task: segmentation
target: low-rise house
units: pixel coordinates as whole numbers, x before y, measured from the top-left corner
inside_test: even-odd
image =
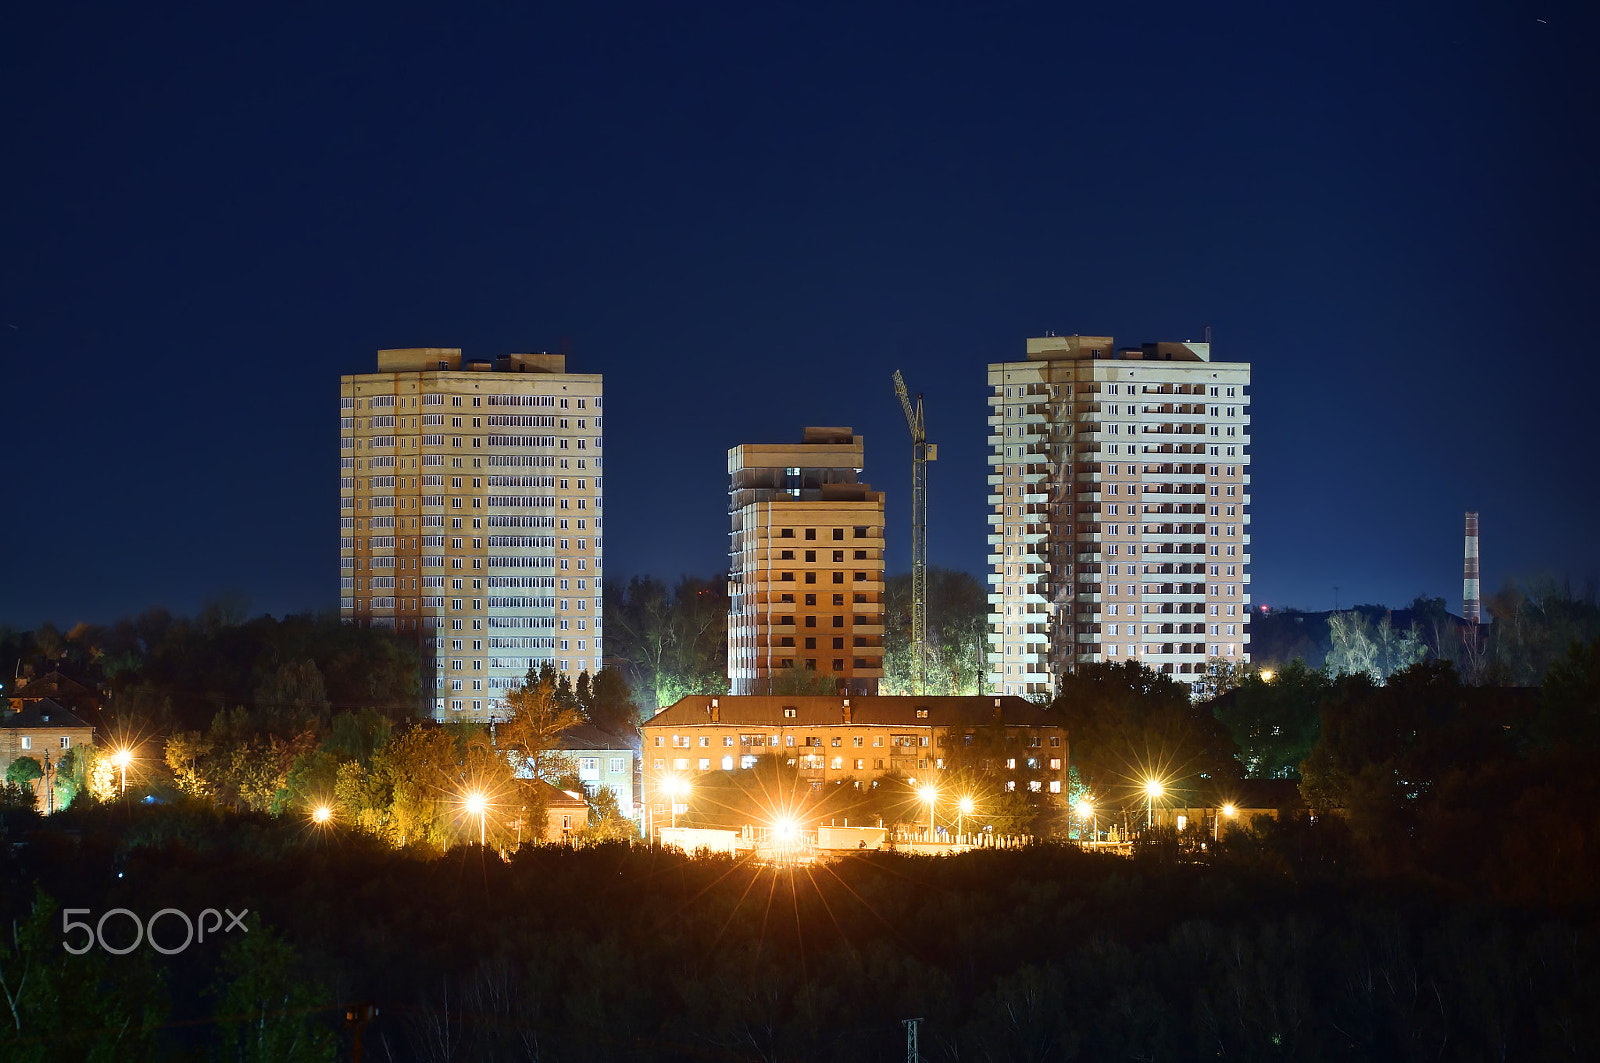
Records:
[[[574,761],[574,768],[586,791],[592,796],[602,787],[612,789],[623,816],[637,818],[635,774],[639,751],[639,738],[619,736],[587,723],[567,728],[558,737],[558,748]]]
[[[700,773],[749,771],[762,756],[777,756],[819,792],[827,783],[850,779],[863,785],[888,776],[915,778],[936,786],[942,773],[964,763],[994,777],[1004,790],[1064,795],[1069,751],[1066,728],[1041,706],[1017,696],[875,696],[693,695],[662,710],[640,727],[644,742],[643,801],[659,817],[670,814],[673,794]]]
[[[30,703],[45,700],[51,701],[92,725],[98,726],[100,722],[101,697],[97,692],[57,671],[51,671],[39,676],[27,676],[5,697],[13,710],[21,710]]]
[[[49,809],[49,798],[44,787],[65,756],[75,749],[92,747],[94,743],[94,727],[47,697],[13,701],[18,707],[6,712],[0,722],[0,772],[8,771],[15,761],[23,757],[31,757],[38,763],[44,774],[35,784],[43,808]]]
[[[529,825],[525,840],[539,840],[555,843],[569,842],[588,825],[589,806],[583,795],[573,791],[562,790],[544,781],[534,781],[534,785],[544,800],[546,811],[545,824],[541,835],[535,836],[536,825]]]
[[[1153,814],[1159,824],[1179,830],[1198,828],[1214,837],[1224,837],[1231,831],[1251,827],[1257,817],[1265,816],[1274,819],[1305,810],[1306,806],[1294,781],[1277,779],[1247,779],[1217,784],[1207,792],[1186,795],[1178,803],[1165,806],[1157,804]]]
[[[92,746],[94,742],[94,727],[54,701],[41,698],[24,702],[22,707],[8,711],[0,722],[0,770],[7,769],[18,757],[31,756],[43,767],[48,753],[51,764],[58,764],[63,755],[75,748]]]

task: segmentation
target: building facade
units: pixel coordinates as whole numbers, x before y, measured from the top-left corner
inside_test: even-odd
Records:
[[[614,735],[590,724],[579,724],[561,731],[556,747],[572,759],[574,769],[586,791],[592,796],[602,788],[608,788],[615,794],[621,815],[631,819],[638,818],[636,779],[639,738]]]
[[[564,355],[515,353],[488,361],[463,361],[459,349],[421,348],[378,351],[378,373],[342,376],[340,402],[340,518],[341,616],[348,622],[415,632],[422,647],[424,684],[437,718],[484,718],[498,714],[504,693],[545,662],[570,675],[600,670],[602,654],[603,484],[603,394],[600,374],[567,374]]]
[[[1051,693],[1059,676],[1084,663],[1135,660],[1186,683],[1200,679],[1212,657],[1240,664],[1249,660],[1250,364],[1211,361],[1210,343],[1156,343],[1116,350],[1110,337],[1052,336],[1027,340],[1026,360],[988,365],[990,416],[990,684],[993,691],[1019,695]]]
[[[883,599],[884,495],[857,479],[864,468],[864,443],[850,428],[805,428],[799,444],[745,444],[729,450],[731,533],[729,571],[729,678],[734,694],[766,693],[774,682],[794,670],[833,676],[841,693],[874,694],[883,675]]]
[[[63,706],[49,699],[36,698],[30,700],[13,702],[14,707],[0,718],[0,774],[21,757],[31,757],[44,769],[54,768],[71,750],[94,746],[94,727]]]
[[[641,726],[644,744],[643,798],[647,810],[666,810],[677,785],[709,772],[751,770],[761,756],[774,756],[798,770],[814,791],[847,778],[865,785],[885,776],[911,777],[937,786],[939,777],[977,737],[995,754],[984,768],[998,777],[1004,790],[1064,794],[1069,750],[1066,730],[1045,709],[1024,698],[1001,696],[693,696],[662,710]]]

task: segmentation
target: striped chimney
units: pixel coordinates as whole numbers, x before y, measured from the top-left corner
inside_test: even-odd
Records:
[[[1470,511],[1465,513],[1465,536],[1463,582],[1463,618],[1473,624],[1479,624],[1481,616],[1478,512]]]

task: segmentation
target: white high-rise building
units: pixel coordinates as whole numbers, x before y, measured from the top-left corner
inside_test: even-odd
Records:
[[[1250,573],[1249,363],[1212,362],[1209,343],[1157,343],[1116,350],[1110,337],[1052,336],[1027,340],[1026,360],[988,365],[991,460],[990,683],[995,694],[1049,694],[1060,676],[1082,663],[1137,661],[1186,683],[1205,676],[1210,658],[1241,664],[1249,660]]]
[[[424,689],[437,717],[486,719],[500,712],[503,695],[545,662],[570,675],[600,670],[602,661],[603,401],[601,375],[566,373],[564,355],[516,354],[463,364],[460,349],[425,348],[379,351],[377,372],[340,378],[341,615],[346,621],[416,632],[421,647]]]

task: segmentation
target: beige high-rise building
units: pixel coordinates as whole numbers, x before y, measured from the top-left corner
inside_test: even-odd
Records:
[[[734,694],[768,694],[775,679],[797,670],[833,676],[841,693],[874,694],[883,673],[883,587],[884,495],[857,479],[864,468],[864,441],[849,428],[805,428],[799,444],[745,444],[729,450],[731,534],[729,576],[729,676]]]
[[[991,460],[990,683],[996,694],[1052,693],[1057,677],[1083,663],[1135,660],[1186,683],[1204,677],[1210,658],[1241,664],[1249,660],[1250,570],[1249,363],[1212,362],[1209,343],[1157,343],[1115,350],[1111,337],[1051,336],[1027,340],[1026,360],[988,365]]]
[[[347,622],[415,631],[422,649],[423,685],[437,718],[489,718],[501,712],[504,693],[545,662],[570,675],[600,670],[602,657],[603,399],[600,374],[567,374],[563,354],[511,354],[488,361],[463,361],[460,349],[422,348],[378,351],[378,372],[340,378],[341,615]]]

